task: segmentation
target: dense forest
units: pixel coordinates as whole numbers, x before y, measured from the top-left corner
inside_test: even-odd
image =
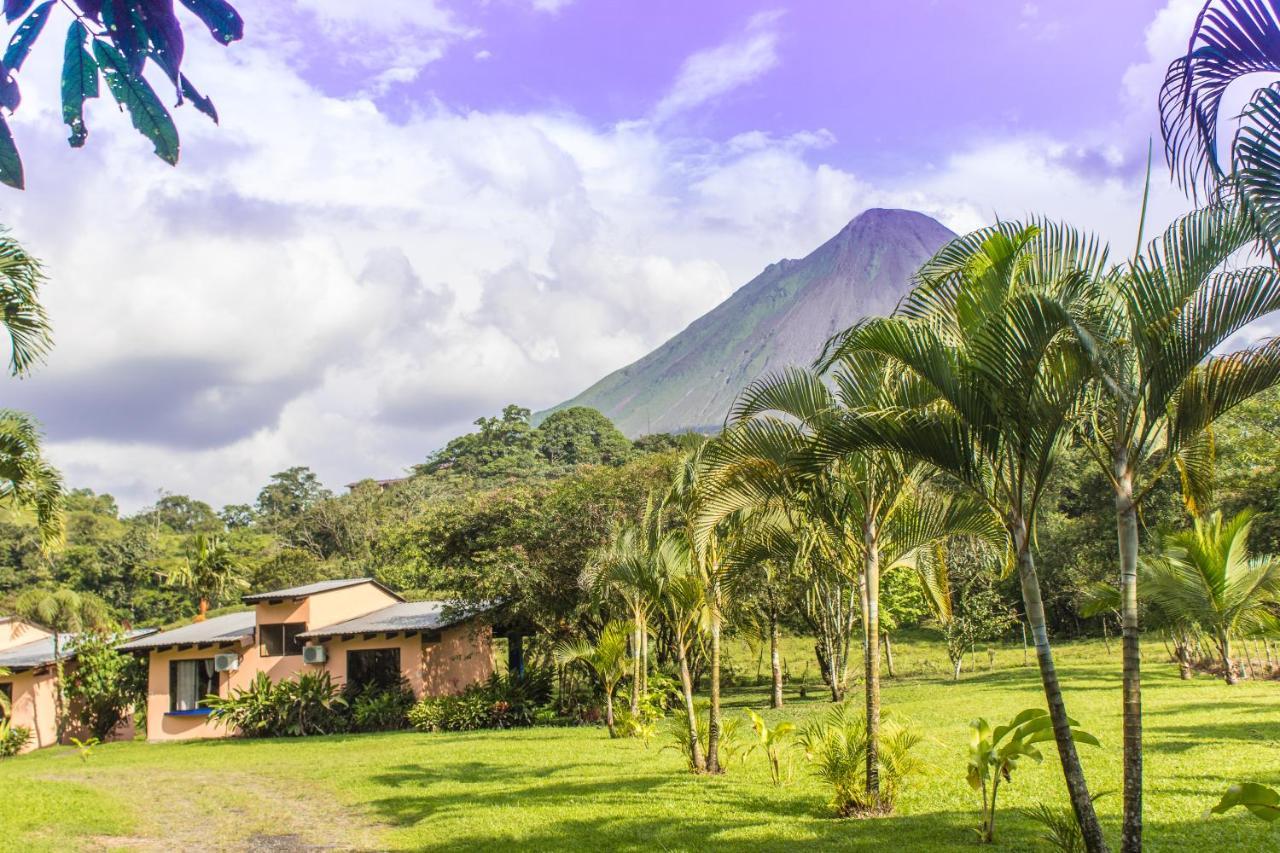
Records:
[[[253,503],[214,508],[197,496],[167,494],[135,514],[122,516],[112,495],[71,488],[67,497],[65,542],[44,552],[33,519],[16,513],[0,524],[0,606],[31,587],[64,587],[101,596],[119,620],[136,625],[160,625],[190,619],[199,605],[189,590],[170,582],[206,538],[217,536],[244,580],[211,605],[236,607],[241,589],[266,590],[335,577],[371,576],[409,596],[507,602],[503,614],[546,636],[563,636],[593,617],[589,594],[580,581],[592,553],[606,544],[617,525],[638,520],[654,496],[669,485],[683,445],[700,442],[700,436],[660,434],[629,441],[602,414],[587,408],[564,409],[533,428],[529,410],[512,405],[497,416],[478,419],[475,431],[457,438],[394,481],[355,483],[341,495],[326,487],[308,467],[296,466],[272,475]],[[1063,636],[1102,632],[1104,617],[1082,618],[1079,604],[1086,590],[1097,581],[1114,581],[1116,557],[1110,487],[1080,445],[1071,449],[1053,484],[1036,538],[1051,627]],[[1265,512],[1253,527],[1255,553],[1280,552],[1280,476],[1272,448],[1280,430],[1280,396],[1273,392],[1244,404],[1221,424],[1217,443],[1217,503],[1226,513],[1250,506]],[[1189,523],[1174,468],[1147,504],[1143,524],[1150,530],[1180,528]],[[914,574],[887,577],[884,608],[900,627],[928,619]],[[993,580],[990,572],[974,571],[966,576],[958,559],[955,596],[964,596],[966,579],[988,588],[999,609],[1016,615],[1020,604],[1015,579]],[[801,613],[787,613],[783,620],[796,632],[806,631]],[[749,626],[751,619],[735,619],[729,625]]]

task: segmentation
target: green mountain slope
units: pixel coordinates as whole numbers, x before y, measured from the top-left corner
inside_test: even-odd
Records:
[[[947,228],[925,214],[903,210],[870,209],[856,217],[836,235],[802,260],[783,260],[771,265],[718,306],[654,351],[610,375],[552,410],[580,404],[601,410],[630,438],[653,432],[719,429],[739,392],[755,378],[786,366],[810,363],[830,335],[867,316],[891,312],[908,288],[910,278],[918,266],[954,235]]]

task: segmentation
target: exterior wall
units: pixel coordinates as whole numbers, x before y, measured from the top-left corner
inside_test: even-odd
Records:
[[[365,615],[392,605],[401,600],[371,583],[364,583],[312,595],[307,600],[309,607],[309,630],[331,625]]]
[[[50,631],[20,619],[9,619],[0,622],[0,650],[5,650],[53,636]]]
[[[24,752],[55,744],[57,729],[55,686],[55,676],[51,668],[46,671],[28,670],[0,679],[0,683],[10,683],[13,690],[11,718],[14,725],[29,728],[33,735]]]
[[[401,670],[418,696],[459,692],[469,684],[487,678],[494,670],[490,629],[464,625],[446,629],[438,642],[424,643],[420,634],[398,634],[388,639],[382,634],[366,639],[362,636],[349,639],[334,638],[324,643],[329,657],[323,667],[304,665],[301,656],[261,657],[257,643],[240,649],[241,661],[237,671],[220,675],[219,695],[226,697],[231,689],[246,687],[259,671],[266,671],[275,682],[306,671],[327,670],[336,685],[346,683],[348,650],[395,648],[400,650]],[[206,658],[231,648],[215,649],[170,650],[150,653],[148,687],[148,739],[155,741],[224,737],[230,734],[224,727],[214,725],[206,715],[173,715],[169,713],[169,662],[176,660]],[[296,610],[272,609],[266,621],[301,621]]]

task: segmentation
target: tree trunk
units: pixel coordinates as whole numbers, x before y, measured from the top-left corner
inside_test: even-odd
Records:
[[[709,717],[709,732],[706,763],[708,773],[717,774],[722,771],[719,761],[720,719],[721,618],[719,607],[719,585],[718,581],[713,584],[713,594],[711,626],[710,700]]]
[[[66,734],[67,715],[65,705],[64,683],[65,669],[62,659],[58,631],[55,627],[53,639],[53,645],[55,664],[55,726],[56,736],[55,743],[61,743]]]
[[[783,707],[783,688],[780,652],[780,627],[776,611],[770,611],[770,644],[772,691],[771,707],[777,709]]]
[[[866,773],[865,788],[871,806],[878,808],[879,803],[878,742],[880,726],[880,709],[879,588],[879,553],[875,520],[867,517],[864,521],[863,529],[865,553],[864,568],[866,653],[865,657],[866,748]]]
[[[638,612],[633,611],[634,627],[633,626],[632,649],[633,656],[632,665],[632,676],[630,706],[630,712],[633,717],[639,714],[639,702],[641,683],[641,622]]]
[[[200,622],[206,620],[209,607],[209,602],[207,598],[201,597],[198,603],[198,614],[194,621]]]
[[[1015,515],[1010,522],[1010,533],[1016,546],[1019,576],[1026,614],[1031,628],[1040,673],[1069,797],[1088,853],[1104,853],[1108,848],[1099,823],[1071,732],[1070,724],[1052,654],[1038,578],[1031,553],[1026,520]]]
[[[606,689],[606,704],[605,708],[606,720],[606,725],[610,738],[615,738],[617,737],[613,704],[613,693],[612,689]]]
[[[1219,645],[1222,657],[1222,661],[1224,666],[1224,676],[1225,680],[1228,685],[1234,685],[1238,683],[1238,677],[1232,655],[1231,641],[1229,635],[1221,634],[1219,640]]]
[[[695,772],[704,772],[706,768],[705,759],[702,752],[698,734],[698,724],[694,702],[692,680],[689,668],[685,640],[684,636],[677,636],[677,648],[683,696],[690,732],[690,759]]]
[[[963,660],[963,656],[962,654],[953,661],[953,681],[958,681],[961,672]]]
[[[1022,636],[1024,655],[1023,665],[1025,666],[1029,665],[1028,654],[1028,647],[1026,635],[1026,625],[1025,621],[1020,621],[1020,625]]]
[[[647,619],[641,621],[641,698],[647,698],[649,693],[648,684],[649,640],[649,633]]]
[[[1119,545],[1122,637],[1123,777],[1123,815],[1121,837],[1121,853],[1140,853],[1142,846],[1143,822],[1143,771],[1141,681],[1137,559],[1139,546],[1137,509],[1133,499],[1132,474],[1128,471],[1127,452],[1121,451],[1116,454],[1115,469],[1117,480],[1116,508],[1117,512],[1117,532]]]
[[[886,631],[882,636],[886,659],[888,676],[895,679],[896,674],[890,636]]]

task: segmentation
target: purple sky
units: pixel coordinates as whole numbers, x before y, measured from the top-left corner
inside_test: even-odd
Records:
[[[921,209],[958,231],[1032,212],[1065,218],[1127,246],[1134,237],[1143,160],[1164,67],[1184,46],[1197,0],[782,2],[567,0],[377,0],[240,0],[248,35],[228,50],[214,45],[189,15],[187,73],[219,105],[220,128],[181,108],[182,161],[176,170],[159,162],[109,101],[90,104],[88,148],[67,150],[55,95],[63,20],[57,18],[23,71],[24,103],[12,123],[27,162],[28,192],[0,195],[0,219],[47,262],[58,348],[32,379],[9,383],[6,404],[30,409],[45,423],[53,457],[73,484],[111,491],[131,510],[169,489],[220,503],[250,501],[271,472],[296,464],[311,464],[331,487],[365,476],[392,476],[509,401],[537,409],[558,402],[658,345],[774,260],[805,255],[867,206]],[[1152,218],[1167,220],[1186,205],[1158,172]]]

